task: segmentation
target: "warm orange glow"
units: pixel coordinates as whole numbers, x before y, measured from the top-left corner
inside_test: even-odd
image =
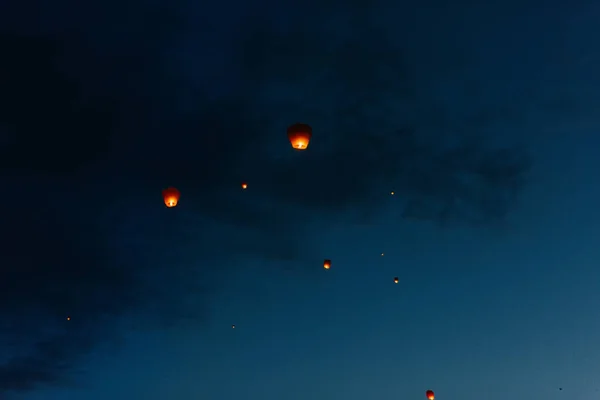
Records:
[[[394,283],[398,284],[399,282],[399,278],[397,277],[394,278]]]
[[[330,269],[331,267],[331,260],[325,259],[323,265],[324,269]]]
[[[243,188],[241,189],[245,189],[243,190],[247,189],[248,186],[247,183],[242,183],[241,187]]]
[[[435,398],[434,393],[432,390],[428,390],[427,389],[426,394],[427,399],[432,400],[436,399]]]
[[[393,191],[391,191],[391,195],[394,195],[395,192]]]
[[[169,208],[175,207],[178,203],[180,197],[180,193],[176,188],[170,187],[162,191],[162,193],[165,205]]]
[[[67,321],[70,321],[71,319],[71,317],[69,316],[67,316]]]
[[[300,150],[305,150],[308,146],[312,136],[312,129],[309,125],[300,123],[296,123],[287,128],[287,132],[288,138],[293,148]]]

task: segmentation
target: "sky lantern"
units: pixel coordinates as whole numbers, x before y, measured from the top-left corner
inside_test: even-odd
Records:
[[[426,396],[428,400],[433,400],[435,399],[434,392],[431,390],[427,390],[426,392]]]
[[[287,132],[288,138],[293,148],[300,150],[305,150],[308,146],[312,136],[312,129],[309,125],[300,123],[296,123],[288,127]]]
[[[232,325],[232,329],[235,329],[237,327],[234,325]]]
[[[397,284],[399,283],[399,278],[398,277],[394,277],[394,283]]]
[[[243,182],[241,185],[242,189],[245,189],[243,190],[247,189],[248,186],[246,182]]]
[[[330,269],[331,267],[331,260],[327,259],[325,259],[323,264],[323,268],[326,269]]]
[[[176,188],[170,187],[162,191],[162,193],[165,205],[169,208],[175,207],[178,203],[180,197],[180,193]]]

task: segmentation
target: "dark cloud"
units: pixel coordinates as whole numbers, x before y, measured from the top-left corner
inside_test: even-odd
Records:
[[[468,127],[457,133],[412,79],[415,68],[383,34],[350,18],[355,30],[339,37],[317,30],[311,36],[299,31],[282,32],[266,23],[243,24],[231,56],[235,63],[222,72],[230,90],[223,94],[214,82],[195,83],[165,60],[165,50],[182,38],[171,13],[161,7],[143,19],[133,11],[122,15],[109,2],[95,19],[59,23],[65,29],[41,33],[10,30],[0,33],[3,63],[0,122],[3,133],[0,162],[3,184],[1,227],[5,226],[0,263],[0,318],[4,347],[0,349],[0,394],[27,391],[46,385],[67,384],[90,352],[132,325],[150,328],[171,324],[203,322],[210,310],[210,300],[225,275],[233,273],[241,258],[250,257],[316,271],[323,254],[308,230],[345,217],[362,223],[395,206],[405,218],[487,224],[503,220],[524,184],[529,161],[521,150],[488,148]],[[311,122],[316,133],[308,151],[299,154],[290,149],[285,137],[285,125],[297,121]],[[172,185],[182,189],[181,206],[168,212],[160,204],[160,189]],[[240,181],[248,181],[251,189],[241,193]],[[503,117],[505,113],[478,113]]]

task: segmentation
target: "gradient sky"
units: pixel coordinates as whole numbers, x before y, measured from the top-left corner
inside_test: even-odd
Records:
[[[0,80],[0,162],[4,236],[0,261],[0,398],[23,400],[186,400],[423,399],[428,388],[441,400],[600,399],[600,215],[599,148],[600,4],[592,2],[498,2],[497,6],[433,0],[427,3],[304,1],[283,6],[274,1],[251,5],[230,0],[204,8],[194,2],[33,2],[0,5],[2,65],[9,68]],[[284,130],[296,120],[312,124],[315,136],[305,153],[292,150]],[[180,206],[169,210],[162,205],[161,190],[174,185],[182,191]],[[332,269],[322,269],[323,258],[332,259]]]

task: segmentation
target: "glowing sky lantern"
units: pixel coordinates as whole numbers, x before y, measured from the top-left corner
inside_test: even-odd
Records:
[[[300,123],[296,123],[288,127],[287,131],[287,135],[290,142],[293,148],[300,150],[305,150],[308,146],[312,136],[312,129],[309,125]]]
[[[426,396],[428,400],[433,400],[435,399],[434,392],[431,390],[427,390],[426,392]]]
[[[162,191],[162,193],[165,205],[169,208],[175,207],[178,203],[180,197],[180,193],[176,188],[170,187]]]
[[[245,189],[243,190],[247,189],[248,186],[247,183],[243,182],[241,185],[242,189]]]
[[[323,268],[326,269],[330,269],[331,267],[331,260],[327,259],[325,259],[323,264]]]
[[[398,284],[399,282],[399,278],[398,277],[394,277],[394,283]]]

